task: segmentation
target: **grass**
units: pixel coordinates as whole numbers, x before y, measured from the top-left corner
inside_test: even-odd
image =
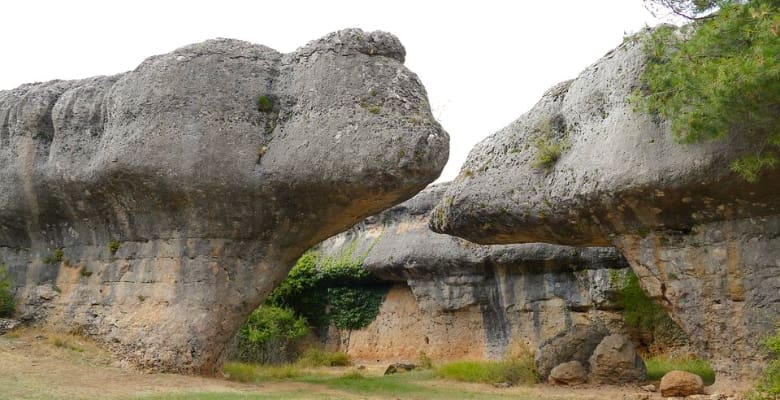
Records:
[[[655,357],[650,359],[646,360],[647,376],[647,380],[659,380],[667,373],[673,370],[677,370],[686,371],[700,376],[706,386],[714,383],[715,379],[715,373],[708,361],[694,358],[677,358]]]
[[[506,382],[514,384],[530,384],[537,383],[539,379],[533,364],[533,360],[524,360],[513,359],[502,361],[471,361],[467,360],[448,363],[436,368],[435,373],[437,377],[465,382],[476,383],[495,383]]]
[[[318,367],[341,366],[347,366],[352,364],[349,355],[343,352],[330,352],[314,348],[307,349],[296,363],[298,366],[307,367]]]
[[[72,339],[62,336],[55,336],[50,339],[50,343],[55,346],[61,348],[80,353],[85,352],[84,348],[74,343]]]
[[[237,362],[227,362],[223,368],[223,372],[228,380],[230,380],[247,383],[255,383],[264,380],[275,380],[296,378],[304,375],[300,368],[289,364],[274,366],[254,364],[249,364]]]

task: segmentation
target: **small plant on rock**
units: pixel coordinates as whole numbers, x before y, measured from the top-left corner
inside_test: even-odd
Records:
[[[257,98],[257,107],[258,111],[265,113],[269,112],[273,110],[273,104],[272,100],[268,97],[264,95],[262,95]]]

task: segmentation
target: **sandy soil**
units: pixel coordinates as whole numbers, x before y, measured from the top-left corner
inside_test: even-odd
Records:
[[[291,381],[256,384],[244,384],[228,381],[224,379],[172,374],[147,373],[125,368],[110,355],[88,340],[78,337],[37,331],[27,329],[0,336],[0,400],[43,399],[127,399],[141,396],[159,394],[203,392],[236,393],[252,394],[256,393],[277,394],[292,393],[291,398],[296,398],[295,393],[340,399],[355,399],[367,397],[331,389],[324,386]],[[541,384],[527,387],[498,388],[483,384],[470,384],[439,380],[416,382],[430,387],[501,396],[521,396],[543,399],[638,399],[648,395],[653,399],[661,399],[660,395],[647,393],[636,387],[593,386],[559,387]],[[364,373],[380,375],[383,370],[383,365],[370,365]],[[732,382],[724,388],[734,387]]]

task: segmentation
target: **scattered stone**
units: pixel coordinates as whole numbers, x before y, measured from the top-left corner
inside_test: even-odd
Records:
[[[647,384],[649,385],[641,386],[641,390],[642,389],[648,392],[656,392],[657,390],[656,386],[652,384]]]
[[[687,400],[710,400],[710,396],[709,396],[705,394],[694,394],[696,395],[692,395],[684,397]]]
[[[365,366],[361,364],[362,365],[358,365],[356,368],[359,370],[363,370],[367,368]]]
[[[549,383],[554,384],[568,385],[579,384],[587,382],[587,369],[578,361],[571,361],[559,365],[552,369],[549,378]]]
[[[728,400],[729,396],[725,395],[727,394],[719,393],[714,393],[710,395],[710,400]]]
[[[512,386],[513,385],[509,382],[495,382],[497,383],[493,383],[493,386],[497,388],[508,388]]]
[[[624,394],[623,396],[623,400],[646,400],[650,399],[650,395],[646,393],[634,393],[630,394]]]
[[[660,384],[660,391],[663,397],[680,396],[689,396],[699,394],[703,394],[703,382],[701,377],[692,373],[684,371],[671,371],[662,377]]]
[[[596,348],[589,360],[590,366],[590,380],[595,383],[612,384],[619,384],[644,381],[646,377],[646,367],[643,360],[635,351],[632,343],[623,335],[616,334],[605,337],[602,341]]]
[[[20,325],[20,321],[13,319],[0,318],[0,335],[2,335],[9,331],[14,329]]]
[[[385,370],[384,375],[388,375],[398,373],[402,373],[411,371],[416,369],[416,365],[411,363],[393,363]]]

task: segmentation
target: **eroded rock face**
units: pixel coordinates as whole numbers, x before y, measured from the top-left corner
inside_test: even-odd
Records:
[[[767,171],[757,183],[749,183],[729,169],[729,161],[762,145],[737,135],[721,141],[683,145],[675,142],[668,123],[656,117],[635,112],[628,99],[637,86],[645,60],[641,43],[627,42],[582,72],[576,79],[554,86],[529,112],[476,146],[436,210],[430,224],[435,231],[456,235],[481,243],[508,243],[543,242],[583,246],[615,244],[627,258],[647,292],[660,302],[720,372],[755,373],[762,358],[758,345],[762,337],[772,332],[780,316],[780,207],[780,169]],[[545,143],[550,144],[565,143],[559,159],[546,165],[539,165],[537,155]]]
[[[327,240],[317,250],[326,256],[341,257],[345,251],[353,252],[354,257],[364,258],[363,265],[379,278],[395,284],[388,294],[376,320],[366,328],[350,333],[348,352],[357,359],[415,359],[421,350],[435,360],[466,358],[479,359],[504,357],[518,342],[528,345],[536,352],[538,369],[544,378],[558,364],[573,360],[584,363],[604,336],[624,330],[615,295],[628,266],[615,249],[602,247],[578,248],[540,244],[483,246],[447,235],[433,233],[428,228],[428,219],[437,217],[430,212],[448,188],[449,184],[439,184],[428,188],[410,200],[367,219],[350,230]],[[569,337],[585,338],[574,348]]]
[[[416,75],[403,66],[405,50],[392,34],[350,29],[333,33],[286,55],[263,46],[230,39],[210,40],[147,59],[134,71],[108,77],[29,84],[0,94],[0,256],[13,273],[21,318],[36,318],[55,329],[80,332],[104,342],[135,364],[160,370],[212,372],[219,364],[225,345],[245,317],[283,279],[295,259],[310,246],[395,203],[409,198],[438,176],[448,156],[448,136],[430,114],[425,90]]]

